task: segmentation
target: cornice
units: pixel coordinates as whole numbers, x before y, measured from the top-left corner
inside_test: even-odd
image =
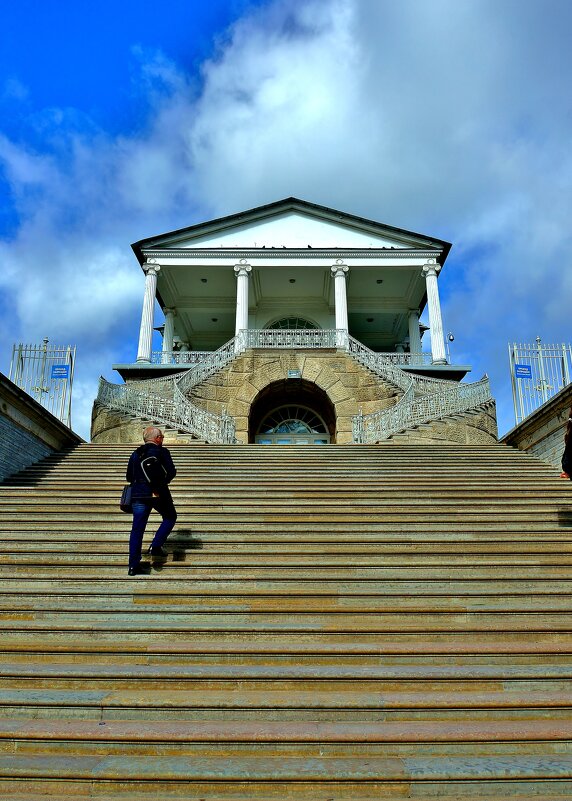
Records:
[[[283,260],[295,258],[300,259],[324,258],[341,259],[364,258],[381,259],[389,257],[398,259],[417,258],[434,258],[440,255],[442,251],[435,249],[420,250],[416,249],[377,248],[349,249],[334,248],[330,249],[310,248],[296,249],[269,247],[271,248],[242,249],[228,248],[148,250],[142,252],[147,259],[153,258],[162,260],[188,258],[219,259],[223,257],[230,259],[268,259],[269,257]]]

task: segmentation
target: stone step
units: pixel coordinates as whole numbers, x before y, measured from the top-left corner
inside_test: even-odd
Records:
[[[125,560],[123,565],[119,563],[53,565],[38,560],[27,564],[0,564],[0,580],[29,579],[36,577],[40,579],[66,580],[79,579],[90,581],[104,578],[138,584],[148,590],[157,575],[163,578],[170,576],[179,581],[231,581],[235,579],[246,581],[267,581],[280,580],[285,577],[302,582],[313,582],[317,580],[368,580],[372,582],[382,580],[405,580],[409,577],[441,581],[451,578],[458,580],[519,580],[563,580],[572,578],[571,568],[567,566],[551,565],[525,565],[459,566],[454,564],[433,567],[404,565],[395,567],[370,567],[308,568],[280,565],[272,567],[219,566],[201,565],[185,560],[164,562],[160,560],[153,562],[149,574],[127,577]]]
[[[426,632],[317,632],[187,631],[132,631],[99,630],[96,638],[90,630],[71,630],[51,631],[23,631],[16,629],[3,631],[0,643],[0,653],[99,653],[103,654],[143,652],[149,656],[157,654],[168,655],[175,659],[191,654],[220,656],[224,654],[230,658],[258,655],[290,657],[294,655],[363,656],[441,654],[460,655],[507,654],[528,655],[553,654],[568,655],[572,653],[572,633],[568,631],[496,631],[492,630],[468,631],[434,631],[428,639]]]
[[[471,493],[449,491],[447,499],[435,498],[435,492],[427,490],[425,495],[420,494],[406,505],[404,501],[403,490],[389,491],[382,487],[360,492],[342,492],[327,494],[320,490],[289,491],[281,490],[279,498],[270,497],[270,505],[288,507],[292,504],[307,506],[316,505],[325,509],[337,506],[375,507],[385,509],[414,508],[422,513],[429,507],[440,509],[458,508],[481,509],[484,502],[496,510],[507,510],[507,504],[514,504],[531,513],[542,513],[553,510],[555,504],[569,507],[570,496],[546,490],[538,500],[525,497],[524,491],[485,492],[476,490]],[[274,491],[272,487],[263,486],[251,491],[247,488],[239,491],[235,489],[224,492],[213,493],[205,486],[184,491],[179,488],[172,493],[178,507],[191,509],[208,500],[209,505],[251,505],[266,499]],[[24,501],[27,509],[37,507],[42,510],[52,507],[70,508],[78,504],[78,492],[82,494],[86,491],[82,487],[74,490],[60,490],[58,497],[54,497],[53,491],[46,489],[33,489],[27,497],[22,490],[0,495],[4,509],[21,508]],[[116,512],[118,504],[119,489],[117,485],[106,490],[89,490],[89,496],[82,499],[82,508],[91,507],[104,512]]]
[[[100,801],[140,801],[151,797],[155,801],[171,801],[175,798],[184,798],[188,801],[249,801],[253,799],[279,799],[283,801],[368,801],[379,798],[383,801],[403,801],[410,786],[405,782],[384,783],[372,782],[357,784],[351,781],[337,782],[322,781],[318,784],[302,780],[291,782],[221,782],[179,782],[180,794],[175,796],[173,785],[162,785],[163,789],[157,792],[158,784],[151,781],[132,782],[128,785],[117,782],[106,782],[105,795],[89,796]],[[568,781],[548,781],[542,783],[541,790],[537,781],[479,783],[479,798],[488,801],[506,801],[507,797],[514,801],[562,801],[572,796],[572,786]],[[47,801],[42,788],[48,787],[49,801],[69,801],[71,791],[73,799],[84,799],[91,790],[90,781],[27,781],[0,780],[0,788],[11,801]],[[416,785],[415,799],[422,801],[474,799],[470,794],[475,786],[473,782],[424,782],[421,789]],[[31,789],[21,796],[22,784]]]
[[[420,557],[417,561],[397,558],[394,564],[388,564],[389,557],[378,565],[373,564],[353,565],[351,559],[344,565],[326,565],[319,570],[319,578],[334,580],[352,579],[371,580],[419,580],[438,581],[470,579],[484,581],[488,578],[498,580],[563,580],[572,578],[572,571],[568,560],[550,558],[544,563],[540,560],[527,560],[522,556],[504,561],[495,555],[490,560],[483,559],[480,564],[473,558],[464,563],[453,558],[439,560],[430,565]],[[143,583],[153,581],[157,573],[170,574],[179,579],[231,581],[236,579],[254,581],[272,581],[284,578],[303,581],[314,581],[317,571],[314,565],[279,560],[277,564],[262,565],[254,559],[243,565],[229,559],[226,563],[199,557],[203,552],[194,550],[188,554],[182,553],[174,559],[153,559],[149,574],[125,577],[126,581]],[[93,579],[106,576],[118,580],[122,578],[125,560],[119,555],[106,559],[90,553],[79,555],[75,561],[65,560],[66,554],[50,554],[49,558],[17,555],[0,563],[0,577],[10,579],[16,577],[64,579]]]
[[[335,540],[310,541],[283,537],[274,534],[265,539],[251,537],[232,543],[232,553],[238,558],[270,556],[288,561],[293,557],[316,558],[322,559],[347,557],[416,556],[426,556],[432,558],[458,553],[459,543],[463,542],[463,554],[468,558],[473,554],[477,559],[481,556],[528,554],[561,555],[567,543],[572,543],[572,537],[558,540],[546,540],[542,537],[516,540],[492,540],[483,538],[470,541],[452,536],[439,540],[377,539],[368,541],[357,539],[342,542]],[[101,541],[71,533],[65,538],[39,540],[22,532],[5,533],[0,534],[0,543],[4,544],[3,552],[8,552],[11,544],[14,554],[45,554],[63,552],[71,553],[78,549],[94,554],[124,554],[126,537],[109,532]],[[208,557],[229,556],[229,540],[209,537],[207,542],[177,534],[176,529],[169,537],[164,547],[170,553],[181,550],[191,553],[206,550],[203,546],[208,545]]]
[[[434,567],[440,568],[473,566],[478,569],[489,566],[495,568],[525,566],[566,568],[572,565],[572,554],[564,556],[556,551],[545,553],[541,551],[512,554],[504,552],[471,551],[456,555],[452,550],[434,553],[423,549],[407,551],[404,547],[393,553],[380,546],[376,553],[365,553],[353,552],[337,553],[321,552],[308,554],[298,551],[265,552],[254,549],[249,553],[212,552],[210,548],[184,550],[181,545],[175,552],[171,551],[166,558],[152,560],[155,565],[160,562],[163,567],[192,559],[192,567],[196,568],[233,566],[237,568],[273,568],[278,567],[288,570],[311,567],[318,571],[339,568],[345,570],[359,568],[375,569]],[[98,546],[85,548],[80,552],[64,549],[31,551],[27,549],[19,549],[3,554],[3,566],[16,565],[38,565],[66,566],[70,564],[86,566],[123,564],[125,560],[125,547],[104,549]],[[351,556],[351,568],[347,568],[349,556]]]
[[[412,516],[411,520],[391,519],[380,520],[379,516],[354,514],[319,516],[296,514],[251,515],[247,521],[236,522],[237,515],[211,514],[207,512],[203,514],[179,515],[176,528],[202,537],[207,532],[243,533],[244,539],[251,534],[296,533],[301,533],[307,536],[319,532],[328,532],[339,539],[342,534],[349,531],[366,534],[393,534],[402,537],[408,534],[423,534],[440,537],[453,527],[455,535],[469,534],[472,538],[482,533],[493,537],[493,532],[518,533],[521,538],[527,534],[537,537],[545,533],[550,539],[560,535],[568,540],[570,536],[570,527],[567,516],[561,529],[555,524],[559,519],[557,512],[552,520],[531,520],[524,515],[520,520],[518,516],[500,515],[484,521],[475,514],[474,519],[461,518],[448,520],[441,516],[436,519],[421,521]],[[119,513],[112,515],[101,516],[94,514],[83,516],[79,514],[58,520],[56,514],[49,520],[42,519],[41,515],[37,515],[37,519],[15,515],[13,519],[0,521],[0,536],[5,532],[36,532],[36,537],[43,538],[62,532],[91,532],[94,540],[99,532],[130,532],[131,519]],[[152,515],[149,529],[151,530],[156,517]]]
[[[187,782],[179,783],[181,795],[173,796],[173,785],[165,787],[157,794],[157,782],[133,782],[126,786],[118,782],[106,783],[105,795],[89,796],[100,801],[140,801],[149,797],[155,801],[172,801],[177,797],[192,801],[249,801],[253,799],[279,799],[283,801],[334,801],[371,801],[376,798],[385,801],[403,801],[405,792],[409,792],[409,784],[402,782],[381,784],[377,782],[360,783],[323,781],[318,783],[301,781],[272,783],[264,782]],[[499,782],[479,783],[479,798],[488,801],[505,801],[509,798],[513,801],[562,801],[572,796],[571,783],[564,781],[546,781],[539,790],[539,782]],[[41,791],[48,785],[49,801],[69,801],[71,791],[73,799],[85,799],[92,789],[89,781],[77,781],[47,782],[22,780],[21,781],[0,780],[0,788],[11,801],[46,801],[46,795]],[[415,798],[419,801],[434,801],[438,798],[448,801],[475,798],[466,792],[475,786],[473,782],[424,782],[421,789],[416,786]],[[21,794],[22,785],[30,788],[29,792]]]
[[[291,757],[284,753],[273,756],[234,756],[158,757],[127,755],[74,756],[59,749],[61,755],[0,756],[0,779],[55,780],[54,790],[59,791],[66,780],[100,783],[108,794],[119,783],[153,782],[158,793],[170,789],[180,790],[180,782],[203,782],[210,786],[219,782],[320,782],[366,783],[393,784],[402,784],[402,793],[421,785],[423,791],[427,792],[426,783],[464,782],[506,783],[514,791],[515,776],[523,782],[535,782],[538,789],[552,781],[566,782],[568,791],[572,792],[572,757],[567,754],[528,755],[522,748],[522,754],[496,757],[427,757],[411,755],[400,759],[380,756],[323,758],[313,754],[309,757]],[[79,722],[69,727],[71,736]],[[324,728],[316,724],[316,731]],[[213,726],[213,732],[221,729]]]
[[[131,447],[83,447],[28,470],[0,489],[3,511],[0,530],[0,796],[124,798],[276,798],[416,798],[572,798],[569,752],[572,739],[572,510],[569,484],[558,479],[553,468],[502,447],[350,447],[328,449],[186,446],[171,446],[179,472],[172,488],[180,514],[164,560],[155,560],[149,577],[127,577],[125,563],[131,517],[118,512],[117,501]]]
[[[495,692],[481,686],[474,690],[449,692],[420,687],[418,691],[390,692],[381,688],[364,686],[362,693],[346,689],[322,691],[314,685],[304,683],[303,688],[245,689],[239,686],[230,690],[218,686],[194,690],[175,691],[168,687],[125,690],[120,687],[96,689],[15,688],[2,690],[0,694],[0,719],[19,720],[95,721],[99,724],[120,721],[139,721],[142,726],[153,726],[164,722],[217,721],[245,723],[254,721],[283,722],[378,723],[381,715],[385,723],[427,722],[462,723],[469,718],[474,722],[500,723],[520,721],[529,728],[534,722],[569,723],[572,717],[570,687],[533,689],[528,687],[521,691]],[[12,745],[0,739],[0,751]]]
[[[0,612],[0,632],[16,631],[57,633],[90,631],[95,633],[117,631],[125,637],[129,634],[139,633],[143,636],[159,633],[235,632],[288,634],[308,632],[336,634],[371,633],[408,633],[505,631],[510,632],[572,632],[572,612],[489,612],[461,611],[454,613],[443,610],[424,612],[397,610],[392,613],[367,612],[354,613],[338,612],[326,614],[297,612],[294,619],[291,612],[284,611],[268,613],[213,611],[207,613],[171,612],[108,612],[104,617],[97,611],[34,612],[28,610],[20,611]]]
[[[182,549],[191,552],[207,548],[215,552],[229,548],[250,552],[254,549],[269,550],[273,552],[288,552],[289,548],[309,553],[314,548],[332,552],[345,547],[350,549],[388,548],[405,549],[409,551],[443,547],[449,538],[452,547],[491,553],[510,551],[514,547],[515,553],[543,551],[568,551],[571,537],[567,530],[545,528],[537,530],[517,526],[510,530],[490,527],[483,531],[453,529],[447,539],[447,533],[434,527],[433,530],[401,531],[386,525],[377,529],[374,525],[352,524],[330,524],[319,528],[316,523],[311,532],[296,524],[285,531],[282,527],[260,526],[247,530],[219,524],[208,525],[196,523],[191,532],[190,527],[176,527],[165,544],[166,550],[177,551]],[[109,547],[110,551],[128,541],[131,519],[126,517],[124,526],[91,526],[81,529],[74,527],[65,528],[63,522],[59,529],[25,529],[14,524],[8,529],[0,532],[0,540],[4,551],[43,548],[61,550],[85,547],[86,541],[95,553],[102,547]],[[149,527],[151,537],[154,524],[160,521],[152,515]]]
[[[376,798],[385,801],[403,801],[407,786],[399,782],[392,790],[390,785],[382,786],[376,782],[358,785],[346,782],[323,782],[319,784],[297,781],[292,783],[283,782],[272,784],[264,782],[251,783],[229,782],[203,784],[196,782],[183,783],[183,797],[189,801],[249,801],[253,799],[311,799],[317,801],[369,801]],[[479,789],[479,797],[488,801],[504,801],[509,798],[513,801],[563,801],[571,790],[569,782],[545,782],[539,795],[538,782],[506,784],[504,789],[490,782],[487,788],[482,783]],[[171,793],[158,795],[154,783],[143,784],[139,782],[135,791],[127,789],[127,785],[115,784],[114,796],[97,794],[97,801],[137,801],[149,797],[156,801],[172,801],[176,797]],[[423,784],[423,791],[416,792],[415,798],[419,801],[433,801],[437,798],[452,799],[469,798],[465,791],[473,783]],[[9,801],[46,801],[46,795],[41,792],[38,782],[10,782],[0,780],[0,793],[3,787]],[[87,797],[83,794],[90,791],[89,782],[73,782],[74,798],[81,799]],[[50,789],[49,801],[70,801],[69,793],[54,795]],[[19,791],[23,783],[38,788],[23,795]],[[70,786],[71,782],[63,782],[58,785]]]
[[[432,603],[470,603],[495,604],[499,601],[518,604],[523,597],[526,603],[551,603],[562,597],[565,604],[572,594],[572,579],[565,581],[524,581],[472,580],[417,581],[410,579],[369,582],[357,580],[315,580],[305,585],[283,577],[272,581],[194,581],[190,583],[171,576],[165,579],[157,573],[151,586],[120,579],[97,579],[86,582],[75,579],[60,580],[51,578],[43,580],[33,578],[27,579],[5,578],[0,589],[2,603],[15,603],[18,597],[26,604],[32,599],[49,604],[54,600],[70,596],[70,605],[75,608],[75,599],[82,603],[103,598],[109,603],[149,604],[191,604],[214,597],[256,599],[270,602],[275,599],[308,602],[321,599],[326,603],[338,600],[342,602],[376,601],[386,597],[388,604],[408,598],[414,603],[423,603],[425,598]]]
[[[426,640],[419,652],[401,659],[391,659],[391,652],[382,652],[384,658],[370,664],[344,659],[317,665],[309,660],[292,663],[216,663],[196,658],[179,663],[149,662],[151,651],[138,653],[138,659],[127,662],[108,662],[109,653],[103,652],[89,662],[78,662],[77,656],[45,659],[42,653],[32,654],[24,664],[8,656],[0,660],[0,675],[3,681],[20,681],[25,688],[44,686],[51,680],[90,690],[120,686],[127,689],[168,687],[176,689],[196,690],[202,684],[229,691],[239,690],[300,690],[301,686],[325,692],[356,690],[366,687],[384,691],[417,692],[422,688],[442,691],[451,690],[459,691],[472,689],[476,686],[493,691],[504,692],[511,690],[541,690],[547,686],[559,689],[569,688],[572,677],[572,662],[567,655],[546,663],[530,655],[511,661],[479,655],[479,659],[470,656],[470,651],[460,659],[437,658]],[[423,649],[431,658],[423,659]],[[236,641],[230,638],[230,648]],[[205,650],[211,646],[205,641]]]
[[[185,721],[154,722],[149,727],[143,727],[136,721],[111,720],[102,725],[96,721],[16,718],[0,718],[0,741],[20,741],[68,743],[78,742],[172,743],[191,744],[195,743],[268,744],[299,743],[320,744],[337,743],[366,744],[389,743],[488,742],[570,742],[572,738],[572,716],[555,720],[489,720],[396,722],[376,721],[347,721],[339,724],[325,721],[269,721],[262,717],[259,721],[200,720],[189,727]],[[0,777],[10,770],[4,758],[0,758]],[[572,771],[572,755],[567,755],[566,761]]]
[[[66,614],[70,608],[81,609],[82,613],[115,614],[119,613],[156,614],[184,614],[201,612],[210,613],[225,611],[235,613],[255,610],[260,613],[303,614],[308,612],[363,614],[428,614],[447,612],[478,614],[536,614],[549,612],[572,613],[572,595],[534,596],[527,595],[494,597],[478,596],[466,598],[423,596],[416,598],[408,594],[400,596],[346,596],[304,595],[292,596],[275,594],[271,596],[240,594],[228,595],[211,593],[178,599],[159,595],[147,598],[118,595],[106,595],[52,594],[48,597],[22,595],[16,586],[12,595],[4,592],[0,595],[0,614],[6,616],[22,611],[40,614]]]

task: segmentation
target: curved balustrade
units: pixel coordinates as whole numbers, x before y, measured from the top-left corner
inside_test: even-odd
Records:
[[[215,415],[191,403],[174,384],[173,393],[171,397],[152,394],[146,389],[134,388],[129,384],[117,385],[100,378],[97,402],[111,409],[149,419],[194,435],[211,443],[229,444],[235,442],[235,424],[233,419],[226,415]]]
[[[116,385],[101,379],[97,401],[104,406],[157,421],[195,435],[212,443],[231,443],[236,441],[234,420],[230,416],[210,413],[192,403],[187,396],[191,389],[228,365],[247,348],[281,348],[285,349],[322,348],[337,348],[342,341],[349,355],[383,380],[392,384],[404,393],[396,405],[389,409],[365,416],[357,415],[353,420],[355,442],[373,442],[385,439],[394,433],[407,427],[475,407],[491,399],[487,378],[474,384],[462,384],[448,380],[424,377],[402,370],[395,362],[397,357],[407,355],[375,353],[344,331],[336,329],[245,329],[215,352],[205,352],[185,371],[179,374]],[[407,354],[413,358],[423,354]]]
[[[186,366],[200,362],[210,355],[210,352],[204,351],[153,351],[151,355],[151,363],[177,366],[181,365]]]
[[[451,381],[446,379],[440,379],[421,376],[403,370],[394,364],[391,354],[378,353],[371,350],[353,337],[348,336],[348,353],[358,362],[383,379],[406,391],[413,385],[416,393],[425,394],[429,392],[438,391],[443,388],[458,386],[458,382]]]
[[[248,329],[238,332],[242,348],[297,349],[337,348],[340,336],[347,333],[340,329]]]
[[[358,415],[353,418],[353,436],[356,443],[368,444],[385,440],[393,434],[419,424],[442,418],[449,415],[466,412],[492,400],[488,378],[484,377],[481,381],[470,384],[457,384],[456,387],[419,396],[415,394],[413,384],[394,407],[367,415]]]

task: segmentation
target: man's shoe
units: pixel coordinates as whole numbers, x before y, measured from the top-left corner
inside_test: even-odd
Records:
[[[147,554],[153,557],[162,557],[166,558],[168,556],[168,552],[161,547],[154,547],[150,546],[147,551]]]
[[[140,562],[139,564],[133,567],[128,567],[128,576],[144,575],[148,575],[151,567],[149,562]]]

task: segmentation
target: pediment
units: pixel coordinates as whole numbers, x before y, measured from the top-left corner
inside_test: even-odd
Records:
[[[162,251],[179,250],[274,248],[303,249],[309,248],[324,249],[336,248],[345,249],[383,249],[426,250],[431,247],[446,255],[451,245],[443,241],[296,199],[292,198],[240,213],[147,239],[132,245],[141,261],[144,250]]]

